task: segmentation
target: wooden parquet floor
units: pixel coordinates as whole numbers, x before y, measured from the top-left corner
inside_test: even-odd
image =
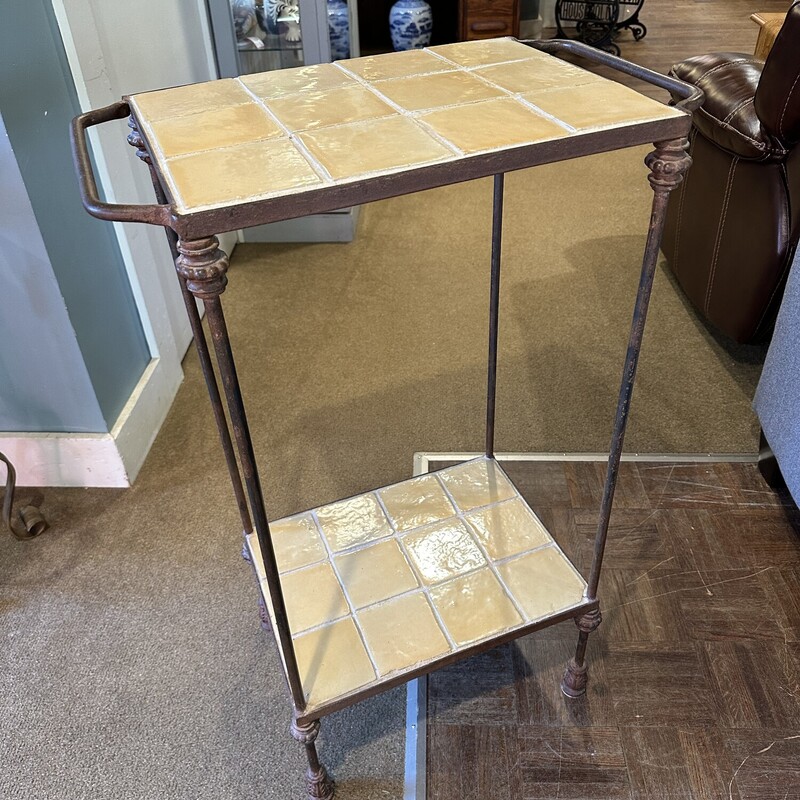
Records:
[[[800,799],[800,514],[788,498],[769,489],[753,464],[676,464],[623,462],[599,594],[604,621],[588,642],[589,688],[583,699],[570,700],[560,695],[559,682],[578,635],[573,623],[564,623],[432,675],[429,680],[427,780],[429,800],[792,800]],[[506,469],[579,569],[588,570],[604,471],[604,463],[505,462]]]

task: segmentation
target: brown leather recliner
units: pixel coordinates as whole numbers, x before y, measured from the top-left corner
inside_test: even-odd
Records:
[[[671,195],[662,247],[672,270],[688,298],[715,328],[740,343],[762,340],[770,334],[800,233],[800,13],[800,1],[791,6],[785,22],[766,61],[739,53],[717,53],[694,57],[673,66],[670,74],[705,91],[705,101],[695,113],[690,138],[690,153],[694,161],[685,181]]]

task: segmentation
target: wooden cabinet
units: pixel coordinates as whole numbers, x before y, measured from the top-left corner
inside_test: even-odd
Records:
[[[460,0],[459,7],[459,31],[461,40],[481,39],[502,36],[519,36],[519,0]]]

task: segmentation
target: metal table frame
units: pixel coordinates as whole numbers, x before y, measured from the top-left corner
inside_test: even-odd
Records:
[[[318,757],[315,743],[322,716],[455,661],[571,617],[580,631],[575,655],[568,663],[562,683],[563,694],[575,698],[585,693],[587,681],[586,651],[588,636],[601,622],[597,591],[631,397],[669,193],[679,184],[692,161],[686,152],[691,113],[672,118],[603,130],[572,139],[558,139],[504,151],[475,156],[453,163],[437,164],[390,176],[373,177],[286,198],[268,199],[180,216],[168,202],[163,184],[135,119],[131,116],[128,140],[141,160],[148,164],[158,205],[107,204],[100,200],[84,132],[90,127],[130,116],[127,100],[81,115],[73,122],[72,141],[84,207],[99,219],[162,225],[166,230],[245,535],[255,530],[263,559],[276,624],[274,631],[285,657],[286,674],[294,707],[291,733],[305,748],[308,760],[307,782],[309,798],[333,798],[334,784]],[[646,158],[654,198],[614,423],[586,601],[572,609],[500,635],[347,697],[309,714],[296,661],[254,451],[221,301],[227,282],[228,258],[218,247],[217,233],[297,217],[494,174],[488,369],[485,454],[493,458],[504,172],[655,141],[655,148]],[[670,91],[676,107],[690,113],[702,102],[702,93],[695,88],[574,41],[549,40],[524,43],[548,53],[578,55]],[[216,368],[194,299],[203,301],[216,359]],[[225,396],[230,426],[223,404],[219,381]]]

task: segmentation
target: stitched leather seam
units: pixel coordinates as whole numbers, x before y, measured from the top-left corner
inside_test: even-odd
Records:
[[[680,254],[679,246],[683,212],[685,204],[685,199],[688,192],[688,183],[691,173],[691,169],[685,174],[680,191],[680,195],[678,215],[675,238],[673,265],[673,271],[677,277]],[[697,130],[693,128],[690,133],[688,154],[691,158],[697,134]]]
[[[741,59],[737,60],[732,60],[716,66],[703,73],[695,82],[695,86],[701,81],[721,70],[733,65],[744,64],[755,64],[760,65],[764,63],[761,59]]]
[[[712,115],[701,107],[693,113],[700,114],[719,126],[727,130],[751,144],[756,149],[761,151],[763,157],[768,157],[771,155],[782,157],[788,154],[788,150],[769,147],[764,143],[748,136],[729,124]]]
[[[754,103],[754,96],[746,99],[738,104],[734,108],[722,122],[726,124],[730,122],[734,115],[747,105]]]
[[[706,295],[704,307],[704,311],[708,316],[716,269],[721,248],[722,239],[730,198],[732,193],[731,188],[739,158],[738,156],[733,159],[730,168],[726,185],[717,236],[711,270]]]
[[[778,131],[781,136],[784,136],[783,126],[785,114],[795,89],[800,79],[800,70],[798,72],[786,99],[781,115],[778,128]]]

